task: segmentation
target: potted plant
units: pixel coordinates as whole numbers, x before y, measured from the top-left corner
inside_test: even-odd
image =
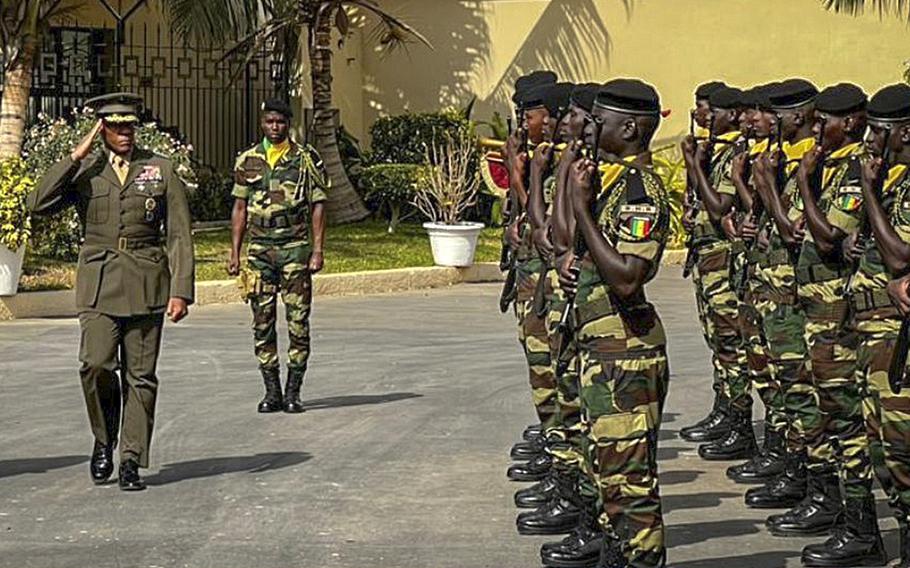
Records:
[[[466,267],[473,264],[478,236],[484,225],[480,223],[462,221],[462,217],[465,211],[476,203],[480,179],[472,165],[475,158],[475,145],[470,132],[461,131],[453,135],[446,133],[440,142],[429,145],[426,151],[427,168],[415,192],[414,205],[430,220],[422,226],[428,231],[435,264],[442,266]]]
[[[34,186],[34,181],[28,176],[25,163],[18,157],[0,162],[0,296],[16,295],[27,240],[30,233],[29,215],[26,206],[26,197]]]

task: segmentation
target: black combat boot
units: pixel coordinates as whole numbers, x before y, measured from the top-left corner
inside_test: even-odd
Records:
[[[278,412],[283,409],[283,400],[280,379],[280,369],[261,369],[266,391],[264,397],[260,402],[258,406],[258,412],[263,413],[269,413]]]
[[[757,452],[757,445],[751,419],[751,409],[734,409],[729,412],[729,429],[725,437],[717,441],[699,446],[698,453],[701,458],[708,461],[719,461],[743,459],[751,459]]]
[[[522,513],[517,517],[516,522],[518,533],[524,535],[543,535],[564,534],[572,532],[579,522],[581,512],[579,504],[579,497],[575,491],[576,476],[574,472],[559,472],[556,476],[557,488],[549,501],[534,511]]]
[[[542,424],[538,423],[527,426],[523,432],[522,437],[525,440],[529,440],[543,435],[543,429]]]
[[[680,432],[680,437],[684,440],[691,442],[702,443],[710,442],[724,438],[729,433],[729,425],[728,418],[729,410],[727,401],[722,395],[716,395],[714,407],[710,413],[703,419],[694,425],[684,428]]]
[[[786,466],[786,454],[784,437],[779,433],[766,429],[762,450],[759,455],[744,463],[730,467],[726,471],[726,476],[734,482],[744,484],[763,483],[782,473]]]
[[[578,524],[570,535],[558,542],[545,543],[541,549],[541,559],[544,566],[555,568],[594,568],[598,562],[604,536],[598,518],[601,510],[596,495],[583,495],[581,488],[576,488],[580,498],[581,510]]]
[[[526,461],[534,459],[546,450],[546,438],[542,436],[538,436],[525,441],[516,443],[510,450],[510,458],[516,461]]]
[[[843,514],[844,524],[835,528],[831,537],[823,543],[807,546],[803,549],[802,562],[804,566],[819,567],[884,566],[887,562],[887,557],[879,530],[873,495],[858,499],[847,498]]]
[[[557,489],[556,474],[552,467],[544,479],[529,487],[520,490],[515,493],[514,498],[515,504],[517,508],[528,509],[536,509],[548,502]]]
[[[809,536],[829,533],[833,529],[842,510],[842,503],[838,478],[836,474],[828,472],[821,474],[809,472],[808,477],[808,494],[805,499],[794,508],[782,514],[770,516],[766,521],[766,526],[771,534],[777,536]]]
[[[786,469],[783,473],[769,481],[764,486],[751,488],[745,493],[745,503],[747,507],[761,509],[773,509],[778,508],[787,509],[798,505],[806,495],[806,472],[804,456],[790,456]]]
[[[515,464],[509,467],[507,471],[507,476],[510,480],[519,481],[535,482],[544,479],[551,467],[552,463],[552,458],[547,454],[542,454],[527,463]]]
[[[602,544],[598,561],[596,568],[628,568],[628,563],[624,553],[624,543],[613,534],[605,533]]]
[[[900,554],[900,561],[896,568],[910,568],[910,526],[906,519],[908,515],[904,514],[902,519],[899,520],[900,539],[899,538]]]
[[[300,390],[303,383],[306,369],[289,369],[284,398],[284,411],[287,413],[302,413],[304,410],[300,398]]]

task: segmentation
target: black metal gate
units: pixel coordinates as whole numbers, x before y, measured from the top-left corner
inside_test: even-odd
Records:
[[[110,28],[60,27],[48,34],[36,61],[29,112],[33,121],[40,112],[61,117],[90,97],[116,90],[119,77],[120,87],[144,96],[148,119],[156,121],[194,146],[195,154],[200,161],[221,170],[231,169],[236,152],[258,139],[258,104],[262,99],[273,96],[287,100],[289,96],[289,69],[286,61],[267,45],[246,65],[240,57],[222,59],[224,51],[193,45],[175,38],[169,30],[157,25],[142,24],[126,26],[123,44],[117,49],[114,30]]]

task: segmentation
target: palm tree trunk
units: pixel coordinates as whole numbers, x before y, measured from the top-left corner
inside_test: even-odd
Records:
[[[37,44],[34,35],[28,34],[23,39],[23,43],[19,56],[12,66],[5,71],[2,98],[0,102],[0,160],[18,156],[21,150],[26,124],[26,118],[33,71],[33,63],[37,48]]]
[[[332,74],[331,70],[332,44],[331,33],[332,29],[331,10],[326,10],[317,17],[314,33],[315,40],[310,50],[311,74],[312,80],[314,119],[314,138],[316,148],[324,162],[333,187],[328,195],[327,212],[330,220],[337,223],[358,221],[367,217],[369,213],[345,172],[337,143],[332,105]]]

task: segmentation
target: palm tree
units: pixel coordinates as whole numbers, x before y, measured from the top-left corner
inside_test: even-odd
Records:
[[[249,59],[264,46],[269,46],[283,54],[287,62],[298,63],[298,49],[305,34],[307,42],[312,83],[313,131],[315,146],[325,163],[333,185],[328,204],[329,217],[336,222],[349,222],[365,218],[369,213],[345,173],[337,145],[332,104],[332,30],[338,30],[344,38],[349,33],[352,14],[356,12],[360,16],[370,16],[377,22],[370,37],[383,49],[392,50],[415,40],[429,46],[429,42],[414,28],[382,9],[375,0],[205,0],[162,0],[167,15],[178,35],[216,44],[228,37],[237,40],[224,57],[240,54]]]
[[[42,35],[47,29],[50,21],[65,19],[73,15],[78,8],[78,2],[65,0],[0,0],[0,57],[3,67],[3,90],[0,105],[0,160],[19,155],[26,124],[26,117],[33,72],[33,65]]]
[[[910,18],[910,0],[822,0],[826,9],[857,15],[862,14],[867,7],[875,9],[880,15],[898,15],[906,18]]]

